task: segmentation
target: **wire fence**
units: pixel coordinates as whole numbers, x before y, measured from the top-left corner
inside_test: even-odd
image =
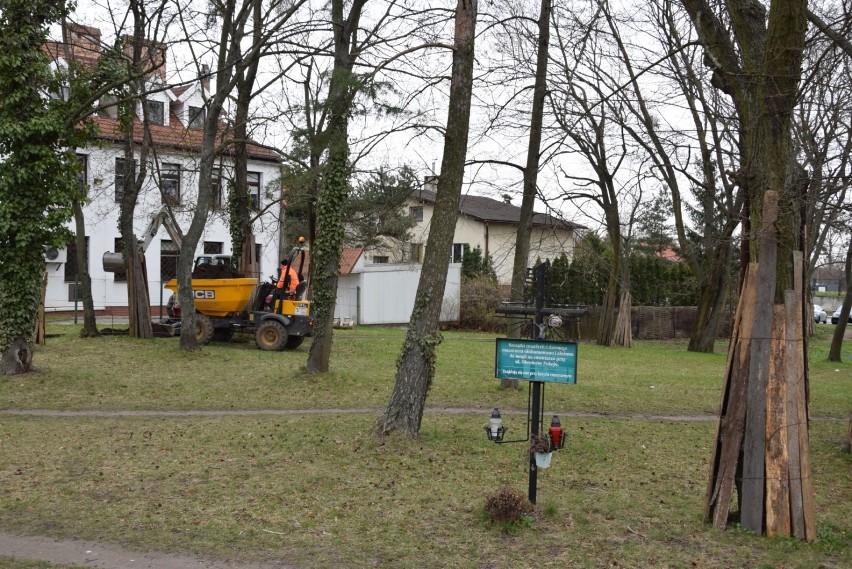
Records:
[[[83,291],[81,283],[77,281],[66,281],[62,278],[56,278],[49,276],[45,299],[45,311],[50,312],[83,312]],[[105,278],[92,278],[91,283],[93,303],[96,310],[116,314],[126,313],[127,307],[127,285],[125,281],[111,277]],[[164,287],[167,280],[148,280],[149,299],[153,314],[159,312],[159,307],[162,307],[162,313],[165,317],[165,306],[172,292]]]

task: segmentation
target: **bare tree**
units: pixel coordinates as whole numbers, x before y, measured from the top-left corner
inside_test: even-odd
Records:
[[[127,65],[129,69],[129,97],[122,100],[118,106],[120,119],[124,133],[123,181],[120,200],[119,227],[123,245],[127,279],[129,318],[129,332],[132,337],[152,338],[153,334],[145,258],[137,240],[133,225],[135,210],[140,190],[147,176],[148,157],[151,147],[150,131],[147,127],[148,117],[146,105],[141,105],[143,112],[143,138],[139,153],[138,168],[136,158],[136,126],[135,122],[137,105],[144,100],[146,78],[165,63],[165,46],[148,38],[149,24],[161,14],[162,6],[152,14],[147,13],[147,3],[141,0],[131,0],[129,4],[133,25],[132,36],[123,38],[125,56],[129,58]]]
[[[435,371],[436,349],[441,340],[438,326],[453,237],[456,225],[467,151],[473,78],[475,33],[477,14],[477,0],[459,0],[455,14],[455,40],[448,115],[442,164],[438,183],[435,207],[425,252],[422,270],[410,323],[399,360],[395,385],[386,409],[377,421],[378,432],[385,434],[396,430],[410,437],[418,436],[426,399]]]
[[[713,69],[712,85],[731,96],[740,122],[740,168],[733,174],[748,198],[749,223],[744,230],[744,245],[751,261],[742,286],[737,319],[732,336],[717,438],[714,449],[704,517],[720,528],[725,528],[734,479],[740,477],[740,524],[753,532],[816,539],[807,432],[807,339],[802,330],[806,315],[799,194],[788,180],[791,161],[791,121],[797,98],[807,27],[806,0],[772,0],[768,6],[751,0],[734,0],[719,12],[704,0],[682,0],[705,50],[706,61]]]
[[[332,326],[336,300],[339,261],[344,235],[344,220],[353,164],[360,158],[351,156],[349,125],[356,110],[355,104],[358,96],[363,95],[375,107],[375,112],[388,112],[388,107],[376,104],[377,96],[385,90],[391,90],[387,83],[378,79],[380,74],[387,72],[422,81],[426,74],[417,77],[405,56],[430,47],[445,47],[438,42],[428,40],[411,46],[411,39],[420,37],[428,27],[423,20],[426,14],[395,3],[376,5],[377,11],[370,14],[373,24],[367,27],[362,21],[366,0],[355,0],[346,15],[343,0],[332,0],[331,5],[333,63],[328,73],[328,95],[322,105],[310,104],[314,97],[309,80],[314,68],[309,65],[305,84],[305,118],[308,124],[305,140],[307,144],[307,183],[315,203],[309,204],[309,220],[315,215],[315,230],[311,230],[311,282],[314,322],[314,333],[306,367],[311,373],[328,371],[333,335]],[[361,141],[361,157],[390,133],[405,128],[395,125]],[[403,96],[402,108],[410,101],[412,95]],[[356,74],[356,65],[362,66],[368,71]]]
[[[611,47],[602,34],[584,34],[579,31],[605,23],[600,4],[589,14],[564,12],[562,23],[556,26],[559,74],[553,73],[550,95],[557,125],[564,138],[560,152],[578,155],[587,167],[587,172],[562,169],[564,183],[570,186],[563,191],[565,198],[580,203],[590,201],[603,212],[603,222],[613,254],[607,289],[603,301],[597,336],[598,345],[630,345],[630,312],[631,302],[627,239],[622,214],[631,212],[627,199],[630,186],[622,181],[634,155],[628,131],[624,128],[625,106],[613,93],[619,91],[618,68],[606,66],[611,59]],[[640,200],[633,198],[633,210]],[[617,320],[617,306],[620,313]]]
[[[216,64],[215,70],[216,86],[211,98],[206,102],[202,142],[199,161],[199,185],[197,202],[189,228],[184,236],[177,265],[178,295],[182,310],[182,322],[180,344],[181,350],[192,351],[199,348],[196,336],[195,305],[191,285],[191,275],[196,248],[205,227],[213,195],[211,182],[216,159],[221,150],[223,135],[220,122],[224,107],[238,81],[262,54],[265,46],[274,38],[277,31],[299,10],[306,0],[300,0],[283,4],[275,2],[279,9],[272,8],[267,14],[273,14],[261,34],[251,35],[255,11],[263,9],[262,3],[252,0],[227,0],[216,6],[216,13],[208,15],[219,17],[218,39],[215,44]],[[187,24],[184,20],[183,29],[189,37]]]
[[[654,30],[665,53],[656,61],[641,60],[637,49],[629,49],[624,41],[618,24],[608,5],[601,8],[629,79],[629,88],[636,97],[624,103],[636,119],[636,125],[626,121],[625,127],[653,164],[654,177],[663,182],[670,193],[678,245],[699,285],[699,300],[697,314],[688,349],[692,351],[713,352],[729,288],[728,283],[732,260],[732,235],[739,225],[742,202],[737,186],[722,174],[732,146],[725,113],[727,109],[718,96],[706,93],[695,65],[696,53],[681,39],[682,31],[671,2],[649,4],[649,20],[632,19],[634,27],[649,23],[648,28]],[[680,131],[666,137],[662,131],[668,126],[661,114],[655,111],[639,81],[639,75],[646,70],[666,80],[664,88],[676,90],[650,94],[651,98],[670,99],[673,95],[688,109],[696,134],[694,139],[688,141]],[[690,184],[695,204],[691,206],[685,203],[682,179]],[[690,235],[686,217],[690,214],[700,229],[699,235]],[[698,148],[698,158],[693,164],[692,153],[694,147]],[[685,153],[683,164],[679,156]]]
[[[517,302],[523,299],[527,270],[529,264],[530,244],[535,201],[537,194],[537,182],[541,159],[542,134],[545,102],[547,90],[547,73],[548,69],[552,4],[551,0],[542,0],[537,24],[538,30],[535,75],[526,162],[523,172],[523,189],[520,215],[515,243],[515,250],[511,285],[510,300]],[[501,386],[518,388],[518,380],[501,379]],[[520,329],[516,326],[514,336],[519,336]]]

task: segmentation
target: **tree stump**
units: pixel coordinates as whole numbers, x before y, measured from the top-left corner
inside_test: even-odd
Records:
[[[0,360],[0,375],[15,375],[25,373],[32,371],[32,361],[33,353],[31,348],[24,338],[17,337],[10,345],[3,354]]]

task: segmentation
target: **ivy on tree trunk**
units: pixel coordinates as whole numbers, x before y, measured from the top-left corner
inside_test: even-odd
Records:
[[[77,160],[69,150],[84,142],[87,132],[77,129],[76,121],[69,124],[69,104],[65,101],[43,97],[44,91],[58,91],[60,86],[51,74],[46,56],[42,49],[47,37],[48,27],[60,21],[68,13],[66,2],[34,0],[28,2],[1,2],[0,7],[0,93],[4,94],[0,108],[0,201],[0,355],[0,374],[17,374],[32,370],[32,343],[39,304],[44,266],[43,252],[45,245],[63,247],[71,235],[64,225],[70,218],[72,201],[77,189]]]

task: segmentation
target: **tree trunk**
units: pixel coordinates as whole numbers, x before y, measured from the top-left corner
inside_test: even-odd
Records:
[[[144,268],[144,252],[140,249],[134,230],[133,224],[139,191],[146,177],[148,150],[150,146],[150,139],[147,135],[141,146],[137,172],[133,123],[136,116],[136,105],[143,91],[140,81],[134,81],[129,85],[135,97],[120,105],[120,113],[130,122],[124,135],[124,177],[119,216],[119,227],[124,247],[124,256],[126,264],[128,299],[129,333],[131,337],[154,338],[150,315],[150,304]],[[132,51],[132,68],[133,76],[139,78],[143,77],[144,65],[142,61],[145,29],[145,18],[141,6],[136,2],[130,2],[134,20]]]
[[[613,267],[618,263],[614,263],[610,270],[610,275],[608,285],[603,297],[598,326],[596,343],[601,346],[611,346],[615,328],[616,314],[617,282],[617,269]]]
[[[235,76],[237,92],[234,122],[234,173],[235,181],[233,190],[229,195],[229,208],[230,228],[232,239],[232,250],[235,255],[240,254],[241,263],[240,268],[245,274],[250,275],[249,268],[241,264],[244,259],[253,259],[255,255],[253,250],[246,253],[244,245],[249,242],[254,243],[250,204],[247,181],[248,153],[247,148],[249,111],[260,58],[254,58],[249,65]],[[263,31],[260,0],[253,0],[253,43],[260,44]]]
[[[473,75],[475,26],[477,15],[477,0],[458,0],[455,16],[455,40],[448,115],[441,171],[438,181],[435,209],[431,222],[415,304],[399,361],[394,389],[387,407],[377,423],[377,429],[382,435],[397,430],[409,437],[418,436],[427,395],[435,372],[437,346],[441,340],[439,320],[457,218],[467,152]]]
[[[31,347],[23,337],[16,337],[4,352],[0,361],[0,375],[13,375],[27,373],[33,370],[32,363],[33,352]]]
[[[510,297],[513,302],[519,302],[523,300],[526,271],[529,264],[529,256],[535,198],[537,191],[537,178],[540,165],[540,155],[545,96],[547,91],[547,68],[550,38],[550,16],[552,8],[552,0],[542,0],[538,22],[538,37],[536,71],[530,125],[530,134],[527,153],[526,165],[523,172],[523,193],[516,239]],[[521,319],[511,319],[509,329],[509,337],[521,337]],[[500,379],[500,388],[519,388],[519,379]]]
[[[87,240],[85,234],[85,221],[82,206],[79,200],[75,200],[73,205],[76,233],[76,248],[79,285],[82,289],[84,318],[83,327],[80,333],[80,337],[96,337],[100,335],[97,327],[93,300],[92,285],[88,262],[89,253]]]
[[[317,199],[316,214],[316,234],[311,242],[311,283],[314,323],[313,337],[306,366],[308,373],[323,373],[329,370],[333,331],[333,321],[336,302],[339,262],[344,236],[344,209],[348,194],[349,163],[348,122],[356,87],[352,72],[357,56],[352,46],[363,2],[353,2],[348,18],[343,15],[344,0],[332,0],[332,19],[334,23],[334,35],[335,57],[329,92],[330,119],[327,133],[329,156],[325,170],[322,189]]]
[[[245,57],[241,49],[248,17],[253,15],[258,4],[246,1],[238,10],[236,0],[228,0],[222,3],[221,16],[222,20],[217,47],[216,74],[216,88],[207,102],[199,160],[199,171],[197,200],[190,225],[183,238],[177,264],[178,297],[182,310],[179,348],[184,351],[194,351],[199,349],[195,328],[195,302],[191,282],[195,253],[206,226],[213,195],[212,179],[220,136],[220,118],[224,104],[235,86],[234,75],[239,75],[253,59]],[[256,51],[252,57],[260,57]]]
[[[722,315],[728,296],[730,261],[731,248],[722,244],[722,254],[713,256],[705,281],[701,283],[699,299],[695,323],[690,336],[688,351],[703,353],[713,353],[715,349],[715,342],[722,319]]]
[[[40,300],[37,313],[35,330],[33,337],[33,345],[45,345],[46,339],[46,319],[45,310],[46,294],[48,282],[48,275],[46,271],[43,273],[43,277],[40,296]]]
[[[847,327],[850,311],[852,308],[852,240],[849,241],[845,263],[845,278],[847,286],[846,294],[841,309],[838,322],[834,330],[828,358],[829,361],[841,362],[841,352],[843,341]]]

